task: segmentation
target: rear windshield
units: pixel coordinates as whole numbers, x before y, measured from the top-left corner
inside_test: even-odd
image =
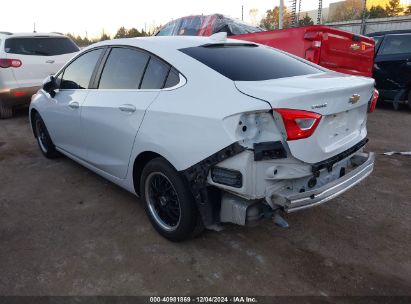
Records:
[[[10,38],[5,41],[5,52],[10,53],[24,55],[47,56],[53,56],[77,52],[80,50],[75,43],[69,39],[65,37],[25,37],[23,38]]]
[[[296,76],[320,73],[322,70],[288,55],[268,47],[260,46],[253,44],[214,44],[182,49],[180,51],[201,62],[221,74],[234,81],[258,81]]]

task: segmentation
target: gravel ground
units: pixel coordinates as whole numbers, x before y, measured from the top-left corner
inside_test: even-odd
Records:
[[[312,209],[288,215],[289,229],[280,229],[267,219],[255,227],[227,226],[223,232],[206,232],[197,239],[183,243],[172,243],[159,236],[150,225],[139,199],[68,159],[48,160],[41,155],[29,128],[26,111],[19,112],[14,119],[0,121],[0,295],[238,295],[411,295],[411,156],[383,156],[382,152],[395,150],[411,151],[411,112],[405,108],[395,112],[387,105],[369,116],[369,143],[366,150],[378,152],[374,174],[356,187],[329,203]]]

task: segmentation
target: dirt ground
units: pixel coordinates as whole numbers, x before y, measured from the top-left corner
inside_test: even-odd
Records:
[[[228,226],[223,232],[206,232],[197,239],[183,243],[171,243],[157,234],[150,224],[139,200],[132,195],[66,158],[48,160],[41,156],[28,124],[27,111],[22,111],[13,119],[0,121],[0,295],[255,295],[411,295],[411,156],[383,156],[382,151],[411,151],[411,112],[406,107],[397,112],[386,106],[369,116],[369,143],[366,150],[378,152],[375,170],[370,178],[333,201],[315,208],[288,215],[289,229],[280,229],[267,219],[255,227]]]

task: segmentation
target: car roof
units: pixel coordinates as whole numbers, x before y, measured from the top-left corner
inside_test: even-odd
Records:
[[[49,33],[39,33],[27,32],[15,33],[0,31],[0,36],[2,36],[6,38],[23,37],[64,37],[64,35],[60,33],[55,32]]]
[[[411,33],[411,30],[396,30],[392,31],[385,31],[370,33],[365,36],[369,36],[372,37],[375,36],[382,36],[392,34],[400,34]]]
[[[81,53],[85,53],[89,50],[97,47],[110,46],[134,47],[142,49],[159,57],[181,72],[184,75],[189,77],[193,76],[201,78],[199,75],[208,75],[213,74],[214,79],[220,77],[218,73],[191,57],[180,51],[181,49],[201,46],[211,44],[230,44],[234,43],[239,44],[255,44],[245,41],[230,39],[223,39],[224,37],[223,32],[209,37],[199,36],[156,36],[120,39],[109,40],[97,43],[83,49]],[[224,80],[227,78],[220,76]]]
[[[163,50],[171,51],[174,50],[178,50],[182,48],[194,47],[203,45],[208,44],[218,44],[225,43],[223,44],[238,43],[253,44],[255,43],[231,39],[225,39],[221,40],[213,37],[213,36],[208,37],[200,36],[150,36],[148,37],[128,38],[120,39],[108,40],[91,45],[86,49],[91,48],[98,46],[113,45],[133,46],[144,49],[151,52],[155,53],[160,52]]]

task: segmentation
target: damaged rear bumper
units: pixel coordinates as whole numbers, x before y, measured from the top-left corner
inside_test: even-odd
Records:
[[[288,213],[316,206],[324,203],[340,195],[360,182],[370,175],[372,173],[374,165],[375,157],[374,153],[370,152],[371,153],[360,153],[355,155],[350,159],[355,168],[348,173],[334,181],[333,181],[313,190],[308,191],[301,193],[288,195],[276,192],[269,193],[266,198],[270,205],[274,204],[279,205]]]

